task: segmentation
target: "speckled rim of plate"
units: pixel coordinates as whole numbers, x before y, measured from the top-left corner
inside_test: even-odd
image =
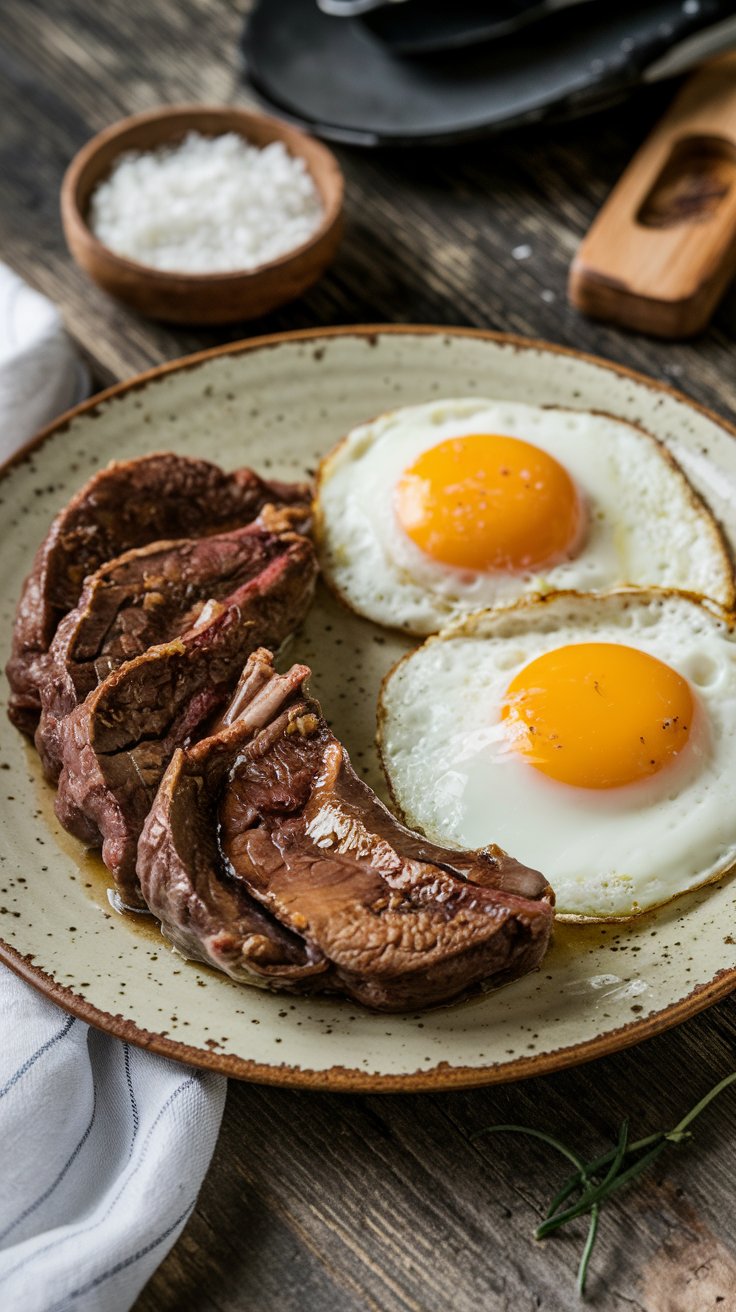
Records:
[[[698,985],[676,1002],[640,1020],[635,1020],[597,1037],[536,1055],[489,1066],[460,1066],[441,1061],[430,1069],[407,1074],[371,1073],[339,1065],[316,1071],[284,1063],[268,1064],[192,1046],[142,1028],[122,1015],[101,1010],[42,970],[11,945],[0,939],[0,961],[64,1010],[96,1028],[148,1050],[188,1064],[239,1079],[284,1087],[350,1092],[415,1092],[476,1087],[548,1074],[618,1052],[672,1028],[728,996],[736,987],[736,968],[719,970],[709,982]],[[736,438],[736,425],[667,384],[589,353],[522,336],[481,329],[409,324],[371,324],[329,328],[317,328],[272,334],[201,351],[160,365],[102,391],[61,415],[37,434],[0,466],[0,478],[49,440],[63,433],[78,416],[92,413],[105,402],[139,390],[168,374],[189,370],[218,357],[266,350],[283,344],[351,337],[369,339],[385,335],[434,336],[483,340],[517,350],[529,350],[569,357],[630,380],[641,387],[666,394]]]
[[[532,1077],[544,1076],[614,1054],[673,1028],[727,997],[736,987],[736,970],[721,970],[710,983],[698,987],[674,1005],[642,1021],[634,1021],[599,1038],[536,1056],[489,1067],[460,1067],[442,1061],[429,1071],[408,1075],[369,1075],[357,1069],[336,1065],[324,1070],[311,1070],[285,1064],[264,1064],[227,1054],[219,1054],[185,1044],[145,1030],[121,1016],[101,1011],[36,967],[0,939],[0,961],[64,1010],[91,1026],[134,1045],[183,1063],[241,1080],[281,1087],[328,1092],[374,1093],[385,1092],[434,1092],[509,1083]]]

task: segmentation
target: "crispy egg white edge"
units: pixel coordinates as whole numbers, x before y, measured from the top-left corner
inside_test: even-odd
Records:
[[[523,597],[511,605],[480,611],[458,618],[437,634],[432,634],[395,662],[383,678],[379,691],[377,708],[376,749],[395,813],[406,826],[433,841],[444,842],[441,838],[432,840],[415,820],[404,811],[395,791],[384,753],[384,732],[388,716],[385,704],[385,692],[395,672],[424,648],[432,644],[459,637],[492,638],[493,632],[484,633],[483,629],[496,630],[506,623],[511,625],[509,633],[503,636],[513,636],[515,631],[525,632],[524,617],[533,614],[548,613],[557,603],[561,606],[573,599],[582,601],[586,605],[600,601],[605,604],[612,599],[652,600],[671,598],[692,604],[723,624],[732,635],[736,630],[736,615],[710,598],[679,589],[624,587],[593,594],[567,590],[551,593],[544,596]],[[699,882],[645,907],[641,911],[625,915],[590,915],[555,911],[555,920],[561,923],[587,925],[632,923],[670,903],[690,895],[733,874],[736,865],[735,861],[707,875]],[[520,626],[513,624],[516,619],[522,621]]]
[[[460,419],[468,410],[477,411],[504,404],[517,405],[526,403],[472,397],[468,398],[451,398],[397,408],[360,423],[349,430],[321,460],[316,473],[313,507],[313,535],[317,547],[323,579],[330,590],[349,610],[383,627],[425,638],[465,619],[473,610],[458,614],[447,613],[437,627],[413,626],[408,621],[392,623],[358,608],[337,577],[340,571],[333,568],[334,549],[330,541],[330,532],[323,506],[323,490],[332,476],[354,461],[351,445],[358,444],[359,454],[382,440],[385,429],[394,422],[397,416],[430,413],[438,407],[458,407]],[[567,415],[587,415],[636,432],[662,460],[667,469],[667,476],[676,480],[680,492],[706,538],[714,560],[719,566],[712,591],[718,604],[727,611],[736,610],[736,561],[725,532],[704,498],[693,486],[672,452],[665,443],[640,425],[599,409],[585,410],[549,404],[529,408]],[[553,587],[525,593],[519,600],[535,600],[559,592],[575,592],[575,588],[557,588]],[[506,609],[518,602],[503,600],[491,609]],[[627,580],[616,585],[616,590],[638,586]],[[421,587],[411,579],[412,587]],[[670,588],[685,593],[684,588]],[[656,584],[640,586],[655,588]]]

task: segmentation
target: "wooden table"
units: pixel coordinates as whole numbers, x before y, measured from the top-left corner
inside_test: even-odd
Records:
[[[248,102],[235,47],[243,15],[224,0],[111,0],[103,6],[80,0],[4,0],[0,34],[0,255],[59,304],[103,383],[228,338],[300,326],[387,320],[480,325],[543,337],[610,357],[681,385],[689,394],[733,417],[736,405],[733,344],[736,302],[729,297],[708,334],[693,344],[665,345],[586,323],[565,302],[568,262],[599,205],[672,92],[660,88],[586,121],[517,135],[459,150],[378,155],[339,151],[347,180],[347,228],[343,251],[330,275],[306,298],[266,320],[218,333],[175,332],[146,322],[114,305],[73,267],[64,248],[57,212],[58,185],[69,157],[93,132],[124,114],[169,101]],[[623,1114],[631,1114],[634,1136],[676,1121],[692,1102],[735,1065],[736,1011],[730,999],[671,1033],[591,1066],[514,1086],[430,1096],[326,1096],[231,1084],[220,1142],[196,1212],[179,1242],[140,1297],[136,1312],[410,1312],[567,1312],[576,1306],[574,1272],[583,1232],[535,1244],[530,1232],[565,1171],[557,1158],[537,1143],[512,1137],[471,1141],[471,1132],[494,1121],[522,1122],[549,1129],[590,1155],[607,1148]],[[698,1127],[696,1146],[672,1153],[644,1181],[605,1209],[590,1278],[591,1305],[617,1312],[729,1312],[736,1307],[735,1094],[726,1095]]]

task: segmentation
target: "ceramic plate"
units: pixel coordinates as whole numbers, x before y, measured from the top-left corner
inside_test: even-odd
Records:
[[[432,1089],[510,1080],[557,1069],[627,1046],[683,1020],[736,987],[736,879],[726,879],[627,926],[559,927],[541,971],[476,1000],[423,1014],[375,1016],[348,1002],[295,998],[249,989],[173,954],[146,918],[118,915],[108,902],[105,872],[54,820],[52,790],[43,782],[35,754],[1,712],[0,717],[0,955],[10,966],[66,1008],[100,1028],[179,1059],[242,1078],[327,1089]],[[0,610],[6,645],[21,581],[52,516],[90,474],[108,461],[166,448],[235,465],[249,463],[271,475],[300,477],[355,422],[397,405],[472,394],[599,409],[638,422],[668,443],[736,541],[736,441],[727,424],[658,384],[598,360],[539,344],[476,332],[402,328],[303,333],[255,340],[177,362],[112,389],[56,424],[7,469],[0,483],[4,531],[0,548]],[[374,750],[375,704],[380,679],[408,642],[352,616],[322,592],[291,651],[314,668],[313,687],[359,770],[382,795],[386,794]]]

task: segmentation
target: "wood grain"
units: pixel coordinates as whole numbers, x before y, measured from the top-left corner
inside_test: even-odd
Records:
[[[304,299],[254,324],[198,335],[154,326],[110,301],[73,266],[65,251],[58,216],[58,187],[70,157],[90,135],[122,115],[182,99],[252,104],[241,83],[236,43],[243,14],[223,0],[115,0],[100,6],[81,0],[3,0],[0,58],[1,171],[0,248],[4,259],[57,301],[104,382],[194,349],[255,332],[322,324],[388,320],[472,324],[526,333],[602,354],[670,381],[734,419],[736,406],[733,348],[736,300],[729,294],[708,333],[695,344],[659,344],[584,320],[566,303],[566,275],[576,247],[618,176],[673,94],[671,88],[654,89],[587,121],[523,133],[461,150],[374,155],[338,151],[347,182],[346,236],[334,269]],[[731,999],[679,1028],[636,1049],[573,1071],[511,1087],[441,1095],[364,1097],[303,1094],[231,1084],[220,1142],[196,1211],[181,1239],[138,1300],[135,1312],[487,1312],[571,1312],[577,1305],[573,1278],[583,1232],[535,1244],[530,1234],[565,1170],[542,1146],[519,1138],[469,1139],[473,1131],[493,1121],[516,1121],[554,1130],[586,1153],[604,1149],[627,1112],[636,1135],[675,1121],[700,1094],[736,1064],[736,1010]],[[695,1145],[672,1153],[644,1183],[606,1208],[591,1271],[591,1307],[609,1312],[730,1312],[734,1308],[736,1095],[730,1094],[702,1122]]]

